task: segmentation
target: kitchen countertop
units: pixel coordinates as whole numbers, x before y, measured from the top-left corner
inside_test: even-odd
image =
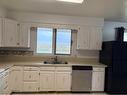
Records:
[[[49,66],[53,66],[58,67],[56,66],[66,67],[70,67],[75,65],[76,66],[87,66],[100,67],[104,67],[104,68],[108,66],[98,63],[87,63],[81,62],[83,63],[78,64],[74,62],[68,62],[68,64],[45,64],[42,62],[0,62],[0,73],[13,66],[47,66],[45,67]]]

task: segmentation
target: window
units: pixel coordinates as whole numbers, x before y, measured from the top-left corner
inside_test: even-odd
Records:
[[[127,42],[127,31],[125,32],[124,33],[124,42]]]
[[[37,31],[37,53],[52,53],[52,43],[53,39],[52,41],[53,37],[53,29],[47,28],[38,28]]]
[[[37,28],[37,47],[36,51],[37,53],[46,54],[58,54],[56,55],[61,54],[59,55],[64,54],[68,55],[71,54],[71,45],[72,39],[71,34],[72,36],[71,31],[70,29],[60,29],[44,28]]]
[[[71,30],[63,29],[57,29],[56,40],[56,54],[71,54]]]

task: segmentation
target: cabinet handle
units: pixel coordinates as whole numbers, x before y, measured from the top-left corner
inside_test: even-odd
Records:
[[[17,45],[20,45],[18,42]]]
[[[31,78],[31,75],[28,77]]]

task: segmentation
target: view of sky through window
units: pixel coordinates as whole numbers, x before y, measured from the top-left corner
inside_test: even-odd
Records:
[[[54,54],[71,54],[71,30],[69,29],[61,29],[45,28],[38,28],[37,31],[37,47],[36,52],[42,54],[53,54],[53,49],[54,51],[55,49],[55,53]],[[53,35],[53,31],[56,30],[55,35]],[[56,38],[54,39],[55,41],[54,43],[53,38]],[[53,47],[53,43],[55,46],[56,47]]]
[[[52,53],[52,47],[53,33],[53,29],[51,28],[38,28],[37,31],[37,53]]]
[[[124,41],[127,42],[127,31],[125,32],[124,33]]]
[[[71,47],[71,30],[67,29],[57,29],[56,42],[56,54],[70,54],[70,53],[71,49],[70,51]]]

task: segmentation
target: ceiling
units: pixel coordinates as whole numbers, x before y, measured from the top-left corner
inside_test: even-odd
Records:
[[[20,11],[31,12],[44,13],[51,14],[66,15],[75,16],[98,17],[103,17],[107,20],[123,21],[127,21],[127,0],[86,0],[81,4],[76,4],[61,2],[56,2],[56,0],[0,0],[0,4],[4,7],[8,9],[10,11]]]

